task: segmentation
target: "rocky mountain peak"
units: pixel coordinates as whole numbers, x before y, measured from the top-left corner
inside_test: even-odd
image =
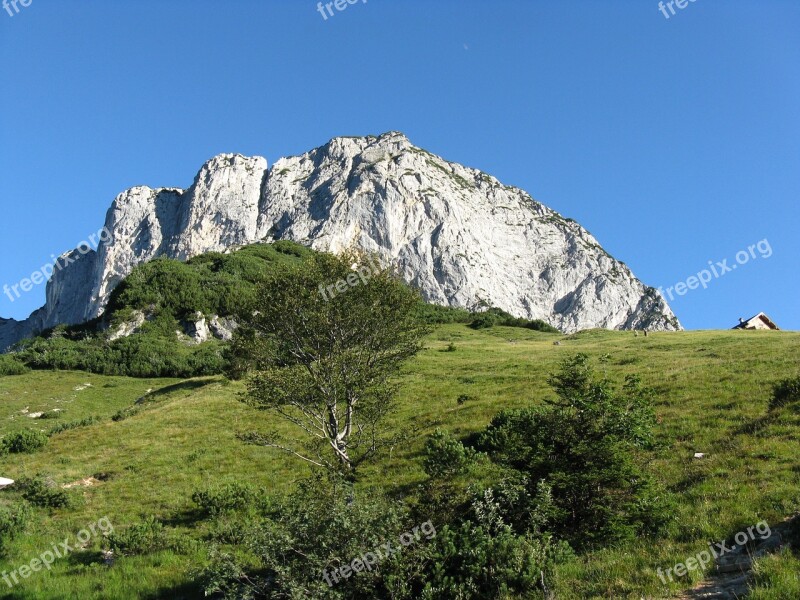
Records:
[[[280,158],[269,168],[265,158],[223,153],[204,163],[189,189],[134,187],[117,196],[106,215],[105,226],[114,239],[54,275],[47,285],[47,304],[24,321],[0,320],[0,349],[46,327],[84,322],[101,314],[113,289],[138,264],[161,255],[182,259],[255,242],[289,239],[323,251],[337,252],[354,247],[379,254],[385,262],[395,264],[404,278],[432,302],[470,308],[493,305],[519,316],[542,319],[567,332],[590,328],[677,330],[681,326],[659,294],[636,279],[626,265],[610,256],[583,227],[534,200],[526,191],[504,185],[491,175],[448,161],[413,145],[402,132],[393,131],[377,136],[333,138],[325,145],[299,156]]]

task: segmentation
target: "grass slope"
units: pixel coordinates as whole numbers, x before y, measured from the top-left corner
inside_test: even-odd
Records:
[[[657,391],[658,432],[665,445],[652,454],[651,467],[677,497],[680,512],[664,538],[597,552],[561,566],[550,585],[558,599],[672,597],[698,579],[697,572],[665,587],[654,571],[670,567],[703,549],[709,540],[721,540],[764,519],[773,525],[800,510],[800,414],[787,410],[765,419],[772,382],[800,372],[800,333],[712,331],[651,334],[646,338],[627,332],[589,331],[567,337],[505,326],[476,331],[460,324],[439,326],[426,342],[426,348],[405,368],[397,408],[388,425],[412,432],[411,441],[364,470],[363,485],[378,485],[401,494],[423,480],[420,453],[426,436],[438,426],[461,436],[481,430],[500,409],[536,404],[553,395],[545,381],[561,358],[582,351],[603,362],[614,379],[635,372]],[[111,567],[102,562],[102,538],[93,538],[86,548],[54,563],[52,570],[37,572],[11,589],[0,579],[0,596],[8,598],[201,598],[191,581],[207,557],[206,523],[198,520],[190,494],[213,480],[250,482],[281,494],[309,472],[304,463],[276,451],[245,445],[235,437],[238,432],[275,426],[268,413],[258,412],[236,400],[244,386],[215,377],[186,380],[143,380],[65,372],[36,372],[0,378],[0,435],[26,428],[48,429],[61,422],[99,415],[101,422],[52,435],[47,446],[33,454],[0,457],[0,476],[15,478],[43,473],[62,485],[102,473],[106,479],[94,485],[70,488],[73,506],[63,509],[35,509],[24,533],[11,540],[0,560],[0,571],[10,571],[106,515],[118,531],[153,515],[184,541],[175,549],[137,557],[119,557]],[[758,568],[760,587],[753,597],[762,600],[800,597],[797,559],[785,553],[762,561]],[[19,411],[35,412],[64,408],[55,419],[30,419]],[[114,422],[111,416],[142,398],[138,413]],[[0,503],[16,497],[17,491],[0,489]],[[694,452],[707,453],[701,461],[693,458]]]

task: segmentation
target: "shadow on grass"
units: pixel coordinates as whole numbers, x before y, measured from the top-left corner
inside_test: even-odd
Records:
[[[755,435],[760,433],[772,424],[777,420],[777,415],[773,411],[763,416],[753,419],[733,430],[734,435]]]
[[[136,404],[140,404],[154,402],[158,401],[174,393],[183,391],[188,392],[196,390],[217,382],[219,378],[213,377],[206,377],[208,378],[190,380],[170,385],[160,388],[145,395],[136,401]]]
[[[709,477],[707,473],[697,472],[691,474],[680,481],[668,487],[668,490],[673,493],[684,493],[693,487],[705,481]]]
[[[70,553],[66,558],[69,565],[73,567],[84,567],[96,564],[105,565],[105,558],[101,551],[79,551]],[[76,573],[85,569],[74,569],[75,574]]]
[[[202,509],[191,507],[176,512],[170,516],[161,520],[164,525],[170,527],[190,527],[201,521],[212,519],[210,515]]]
[[[198,583],[189,582],[170,587],[164,587],[149,594],[140,597],[144,600],[198,600],[206,598],[201,587]]]

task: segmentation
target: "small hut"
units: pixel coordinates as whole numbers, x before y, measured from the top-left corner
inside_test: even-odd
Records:
[[[739,324],[731,329],[757,330],[779,330],[778,326],[764,313],[762,312],[746,320],[739,318]]]

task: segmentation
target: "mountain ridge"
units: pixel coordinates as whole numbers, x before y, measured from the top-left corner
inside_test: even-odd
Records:
[[[521,188],[505,185],[489,174],[447,160],[413,145],[401,132],[393,131],[378,136],[338,137],[302,155],[280,158],[270,167],[264,157],[220,153],[202,165],[189,188],[136,186],[118,194],[106,214],[105,225],[113,238],[54,275],[47,284],[47,302],[24,321],[0,319],[0,351],[23,338],[59,324],[78,324],[101,315],[112,290],[136,265],[161,255],[181,259],[260,241],[291,240],[322,251],[339,252],[352,247],[378,254],[384,262],[396,265],[402,277],[431,302],[471,309],[492,304],[520,317],[545,320],[567,333],[587,328],[677,330],[682,327],[658,292],[638,280],[626,265],[610,256],[587,230],[539,202]]]

